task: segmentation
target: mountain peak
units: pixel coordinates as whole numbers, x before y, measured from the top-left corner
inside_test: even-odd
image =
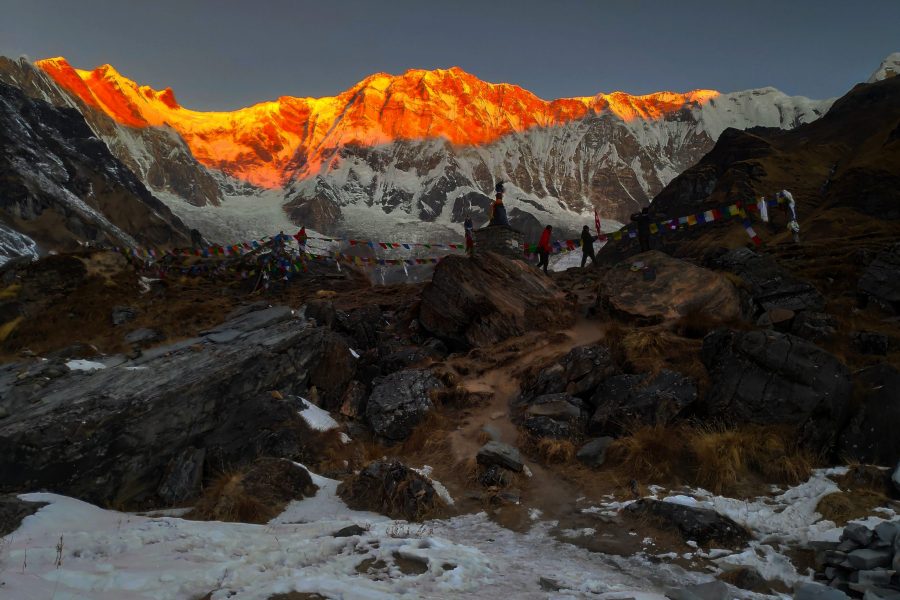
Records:
[[[886,57],[882,62],[878,69],[873,73],[867,81],[867,83],[872,83],[896,76],[900,73],[900,52],[894,52]]]

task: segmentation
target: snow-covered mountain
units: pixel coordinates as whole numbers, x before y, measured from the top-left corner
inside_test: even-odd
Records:
[[[42,250],[73,249],[86,242],[100,242],[124,246],[186,243],[189,232],[162,202],[151,195],[134,173],[112,155],[104,142],[97,138],[78,111],[60,108],[28,96],[16,87],[0,82],[0,236],[0,265],[17,256],[35,256]]]
[[[487,83],[460,69],[411,70],[401,75],[374,74],[337,96],[321,98],[284,97],[231,112],[198,112],[180,106],[172,89],[156,90],[133,82],[107,64],[90,71],[74,69],[65,59],[0,61],[0,78],[15,82],[28,93],[57,104],[76,107],[113,152],[188,224],[240,234],[242,219],[279,228],[302,224],[324,232],[362,235],[457,236],[467,211],[477,223],[484,221],[496,181],[508,181],[506,201],[513,223],[530,234],[551,222],[561,235],[592,221],[595,207],[605,219],[620,220],[647,203],[671,180],[702,157],[726,128],[777,127],[787,129],[815,120],[827,111],[833,101],[788,96],[770,87],[726,94],[708,90],[633,96],[620,92],[546,101],[515,85]]]
[[[870,77],[867,81],[867,83],[872,83],[896,76],[900,73],[900,52],[896,52],[889,55],[884,59],[879,67]]]

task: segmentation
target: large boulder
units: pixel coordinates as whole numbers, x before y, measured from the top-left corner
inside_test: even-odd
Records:
[[[591,421],[591,427],[594,432],[610,435],[620,433],[625,425],[661,425],[669,423],[687,411],[697,399],[697,385],[694,380],[672,371],[663,370],[653,376],[647,373],[634,375],[626,374],[610,377],[601,384],[590,401],[595,408]]]
[[[424,370],[403,370],[375,380],[373,388],[366,405],[366,418],[375,433],[391,441],[404,441],[432,408],[431,392],[442,387],[441,383],[431,372]]]
[[[656,251],[650,251],[638,255],[628,261],[618,264],[607,272],[601,280],[597,300],[599,307],[619,316],[643,323],[655,323],[678,318],[688,314],[701,314],[713,321],[729,321],[741,317],[740,299],[736,288],[723,275]]]
[[[361,472],[340,484],[337,489],[338,494],[351,509],[358,510],[366,510],[376,512],[397,519],[404,519],[408,521],[419,521],[439,515],[447,507],[428,479],[399,462],[375,461],[366,466]]]
[[[520,402],[528,402],[535,397],[547,394],[564,393],[581,398],[587,399],[605,378],[617,374],[619,370],[607,346],[599,344],[574,348],[562,358],[542,368],[533,376],[528,378],[523,382]]]
[[[742,332],[720,329],[707,335],[703,341],[702,358],[710,377],[710,389],[705,403],[709,417],[733,425],[750,423],[763,424],[786,424],[799,427],[803,441],[819,449],[833,448],[838,433],[846,422],[852,387],[849,370],[837,358],[813,344],[795,336],[771,331],[754,331]]]
[[[858,284],[859,291],[863,294],[896,313],[900,313],[900,243],[897,243],[887,250],[879,254],[863,273]]]
[[[813,285],[797,278],[779,264],[773,257],[757,253],[747,248],[742,247],[734,249],[712,259],[710,263],[713,267],[731,272],[739,277],[746,283],[753,305],[753,312],[757,313],[776,308],[787,309],[796,312],[806,310],[821,310],[824,306],[824,298]]]
[[[649,518],[670,527],[677,529],[686,541],[690,540],[703,545],[707,545],[713,542],[729,546],[740,546],[752,537],[747,530],[728,517],[710,509],[673,502],[643,498],[627,506],[625,510],[628,515]]]
[[[220,470],[224,464],[234,469],[264,454],[306,460],[312,451],[312,434],[298,413],[299,405],[278,398],[307,394],[314,374],[327,367],[329,346],[340,346],[349,353],[339,336],[324,327],[309,327],[285,306],[245,314],[197,337],[149,350],[135,360],[109,359],[91,371],[46,368],[46,361],[0,367],[0,403],[10,415],[0,421],[0,492],[47,490],[67,494],[101,505],[153,506],[198,492],[198,459]],[[331,382],[320,380],[320,389],[341,396],[340,377]]]
[[[842,457],[863,463],[893,466],[900,457],[900,380],[900,371],[888,364],[884,363],[865,369],[856,376],[855,383],[862,401],[840,437],[839,453]]]
[[[582,436],[589,412],[586,404],[578,398],[564,393],[542,395],[536,398],[525,408],[523,415],[525,429],[533,436],[540,438],[567,439],[576,439]]]
[[[485,253],[470,257],[450,256],[436,266],[431,282],[423,290],[419,312],[419,320],[424,329],[453,347],[462,348],[490,345],[532,330],[554,329],[568,327],[574,320],[574,313],[563,292],[557,288],[549,278],[524,262],[505,258],[492,253]]]

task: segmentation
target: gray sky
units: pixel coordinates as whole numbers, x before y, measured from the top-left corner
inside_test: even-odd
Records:
[[[771,85],[788,93],[820,98],[840,95],[869,76],[887,54],[900,50],[900,0],[758,0],[728,1],[556,0],[544,2],[525,0],[334,0],[322,2],[277,0],[153,0],[0,0],[0,54],[13,57],[24,54],[33,59],[62,55],[80,69],[110,63],[129,78],[156,88],[172,87],[180,104],[194,109],[231,109],[284,95],[317,96],[338,94],[372,72],[400,73],[409,68],[460,67],[487,81],[515,83],[547,99],[620,90],[636,94],[709,88],[727,92]]]

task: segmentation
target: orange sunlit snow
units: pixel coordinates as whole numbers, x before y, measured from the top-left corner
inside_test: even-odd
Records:
[[[444,138],[456,145],[483,145],[513,131],[522,131],[537,126],[553,126],[584,117],[591,112],[610,112],[625,120],[660,118],[693,103],[703,103],[719,94],[715,91],[699,90],[682,94],[665,92],[642,96],[619,93],[546,101],[515,85],[487,83],[455,67],[447,70],[410,70],[402,75],[374,74],[338,96],[319,98],[285,97],[229,112],[201,112],[180,107],[171,88],[160,91],[134,83],[107,64],[90,71],[74,69],[63,57],[37,61],[37,65],[86,104],[102,111],[122,125],[131,127],[170,126],[182,136],[199,162],[261,187],[280,187],[293,175],[315,174],[336,148],[349,144],[376,145],[400,139]]]

